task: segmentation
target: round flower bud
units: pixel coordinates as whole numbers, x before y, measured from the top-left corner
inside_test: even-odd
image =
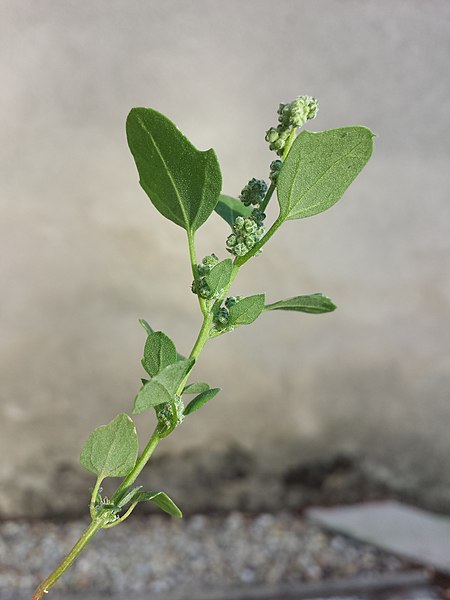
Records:
[[[236,245],[233,249],[233,253],[238,256],[244,256],[247,252],[248,250],[246,245],[242,242],[241,242],[237,244]]]
[[[276,128],[272,127],[266,132],[265,139],[267,142],[272,143],[276,141],[279,137],[279,133]]]
[[[235,231],[238,231],[242,229],[243,228],[245,219],[241,216],[237,216],[234,222],[233,229],[235,229]]]
[[[237,242],[237,238],[235,234],[230,234],[227,239],[226,242],[227,247],[230,248],[234,247],[235,246]]]
[[[271,162],[270,167],[270,173],[269,177],[272,183],[275,184],[277,183],[278,176],[282,166],[282,161],[278,159],[276,160]]]
[[[240,297],[239,296],[235,297],[233,296],[229,296],[225,301],[225,307],[228,309],[232,306],[236,304],[240,299]]]
[[[229,321],[230,317],[229,312],[227,308],[221,307],[218,312],[215,319],[216,323],[220,325],[221,326],[225,326]]]

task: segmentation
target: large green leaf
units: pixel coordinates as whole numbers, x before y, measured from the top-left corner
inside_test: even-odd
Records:
[[[245,297],[240,300],[235,304],[231,306],[229,310],[230,316],[229,325],[235,327],[241,325],[250,324],[255,321],[264,309],[265,294],[256,295]]]
[[[177,361],[177,352],[174,344],[170,338],[159,330],[148,335],[144,349],[144,356],[142,360],[142,365],[149,375],[153,377],[169,365]]]
[[[216,213],[220,215],[230,226],[233,226],[236,217],[241,216],[246,217],[250,215],[252,211],[252,207],[247,207],[239,200],[229,196],[225,195],[220,195],[219,200],[215,208]]]
[[[83,467],[94,473],[100,478],[125,476],[129,473],[136,463],[138,451],[138,439],[134,423],[128,415],[120,414],[108,424],[97,428],[90,435],[81,452],[80,462]]]
[[[277,191],[280,208],[280,217],[284,220],[305,218],[325,211],[337,202],[370,158],[372,152],[374,134],[365,127],[354,126],[335,129],[316,133],[304,131],[296,138],[282,167],[278,178]]]
[[[194,232],[204,223],[216,206],[221,189],[222,181],[220,169],[214,150],[198,151],[168,118],[151,108],[133,108],[128,115],[126,126],[128,142],[140,176],[140,184],[158,210],[167,218],[188,231]]]
[[[276,302],[265,306],[263,310],[280,310],[295,311],[314,314],[318,314],[330,312],[336,310],[336,305],[327,297],[320,293],[298,296]]]
[[[189,359],[176,362],[167,366],[143,386],[135,398],[133,412],[135,414],[140,413],[149,408],[157,406],[165,402],[171,402],[173,397],[181,383],[191,370],[194,363],[194,359]]]

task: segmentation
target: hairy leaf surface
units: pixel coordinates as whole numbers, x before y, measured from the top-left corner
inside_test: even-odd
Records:
[[[325,211],[337,202],[368,161],[372,153],[374,133],[364,127],[354,126],[329,130],[317,133],[304,131],[296,138],[282,167],[278,178],[277,191],[280,208],[280,217],[284,220],[305,218]]]
[[[184,378],[188,375],[194,364],[194,359],[185,359],[167,366],[142,387],[135,399],[133,413],[140,413],[149,408],[154,407],[165,402],[170,402]]]
[[[230,282],[231,277],[233,268],[233,264],[231,259],[225,259],[214,266],[210,272],[205,276],[205,280],[212,294],[219,293],[227,287]]]
[[[138,439],[134,423],[128,415],[120,414],[108,424],[98,427],[92,432],[82,450],[80,458],[81,465],[101,478],[126,476],[136,464],[138,449]]]
[[[170,364],[177,362],[177,353],[175,345],[167,335],[160,331],[148,334],[144,350],[144,356],[142,360],[142,365],[149,375],[153,377]]]
[[[221,194],[219,200],[215,208],[216,213],[220,215],[230,226],[233,226],[236,217],[241,216],[246,217],[250,215],[252,211],[252,207],[247,207],[239,200],[229,196]]]
[[[229,325],[235,327],[241,325],[245,325],[250,324],[255,321],[264,309],[265,294],[259,294],[257,295],[249,296],[241,299],[229,308],[230,318]]]
[[[133,108],[128,115],[126,126],[128,143],[136,163],[140,178],[140,184],[160,213],[189,232],[194,232],[205,222],[216,206],[221,189],[222,181],[220,169],[214,150],[198,151],[168,118],[151,108]]]

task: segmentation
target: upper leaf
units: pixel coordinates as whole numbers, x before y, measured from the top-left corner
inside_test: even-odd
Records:
[[[183,389],[182,394],[199,394],[210,389],[210,385],[204,382],[195,382],[188,385]]]
[[[152,377],[156,375],[167,366],[177,361],[177,352],[174,344],[170,338],[159,330],[148,335],[144,349],[144,356],[142,360],[142,364],[147,373]]]
[[[189,232],[194,232],[205,222],[215,207],[221,190],[222,181],[220,169],[214,150],[198,151],[168,118],[151,108],[133,108],[128,115],[126,126],[128,143],[135,160],[140,177],[140,184],[160,213]]]
[[[97,428],[92,432],[82,450],[80,458],[80,462],[83,467],[92,472],[102,479],[106,477],[118,477],[125,476],[129,473],[136,463],[138,451],[138,439],[134,423],[127,414],[120,414],[108,424]]]
[[[265,306],[263,310],[280,310],[295,311],[316,314],[327,313],[335,310],[336,306],[329,298],[320,293],[310,295],[298,296],[276,302]]]
[[[219,294],[227,287],[230,282],[233,268],[233,264],[231,259],[225,259],[214,266],[210,272],[205,276],[205,280],[208,286],[212,296]]]
[[[337,202],[370,158],[372,152],[374,134],[365,127],[354,126],[335,129],[316,133],[305,131],[299,134],[292,146],[279,174],[277,186],[278,199],[280,207],[280,217],[284,220],[305,218],[325,211]]]
[[[231,306],[229,310],[230,316],[229,325],[233,327],[249,324],[256,320],[264,309],[265,294],[256,295],[245,297],[240,300],[235,304]]]
[[[133,413],[140,413],[149,408],[154,407],[165,402],[171,402],[180,384],[192,368],[194,364],[194,359],[189,359],[176,362],[167,366],[142,387],[135,398]]]
[[[239,216],[248,217],[252,211],[252,207],[247,207],[239,200],[229,196],[221,194],[215,208],[216,213],[220,215],[230,226],[233,226],[236,217]]]

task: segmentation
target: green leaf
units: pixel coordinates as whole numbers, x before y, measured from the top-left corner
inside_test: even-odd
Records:
[[[305,131],[299,134],[292,146],[279,174],[277,186],[278,199],[280,207],[280,216],[282,220],[299,219],[315,215],[328,209],[337,202],[367,162],[372,154],[374,133],[364,127],[355,126],[335,129],[316,133]]]
[[[147,373],[152,377],[156,375],[167,366],[177,361],[177,352],[174,344],[170,338],[159,330],[148,335],[144,350],[144,357],[142,360],[142,364]]]
[[[120,414],[108,424],[98,427],[92,432],[82,450],[80,458],[81,466],[94,473],[100,478],[125,476],[129,473],[136,463],[138,451],[138,439],[134,423],[127,414]]]
[[[165,512],[173,516],[180,518],[182,517],[182,513],[176,504],[172,501],[168,495],[163,492],[159,491],[160,492],[142,492],[134,499],[140,502],[144,502],[148,501],[152,502]]]
[[[257,295],[249,296],[242,299],[229,308],[230,318],[229,325],[233,327],[249,324],[255,321],[264,309],[265,294],[259,294]]]
[[[114,496],[112,500],[114,504],[118,509],[123,508],[127,504],[134,500],[137,495],[142,488],[141,484],[140,486],[130,487],[122,492],[118,498]]]
[[[136,397],[134,403],[133,414],[140,413],[149,408],[156,406],[165,402],[171,402],[173,397],[184,378],[188,375],[194,364],[194,359],[187,359],[168,365],[141,388]]]
[[[221,189],[222,181],[220,169],[214,150],[198,151],[172,122],[159,112],[149,108],[133,108],[128,116],[126,126],[128,143],[136,163],[140,178],[140,184],[154,205],[161,214],[189,232],[194,232],[205,222],[216,206]]]
[[[197,394],[201,393],[210,389],[210,385],[204,382],[195,382],[190,384],[184,388],[182,394]]]
[[[233,268],[233,263],[231,259],[225,259],[214,266],[210,272],[205,276],[205,280],[211,292],[212,296],[219,294],[229,285],[231,279]]]
[[[148,335],[152,334],[154,331],[145,319],[139,319],[139,322],[143,328],[144,328]]]
[[[265,310],[280,310],[295,311],[316,314],[331,312],[336,309],[336,305],[327,297],[320,293],[310,295],[298,296],[276,302],[265,306]]]
[[[213,388],[204,391],[194,398],[185,408],[183,412],[184,415],[188,415],[200,409],[204,405],[217,395],[221,390],[220,388]]]
[[[219,200],[215,208],[216,213],[220,215],[230,226],[233,226],[236,217],[239,216],[248,217],[252,211],[252,207],[247,207],[239,200],[229,196],[225,195],[220,195]]]

